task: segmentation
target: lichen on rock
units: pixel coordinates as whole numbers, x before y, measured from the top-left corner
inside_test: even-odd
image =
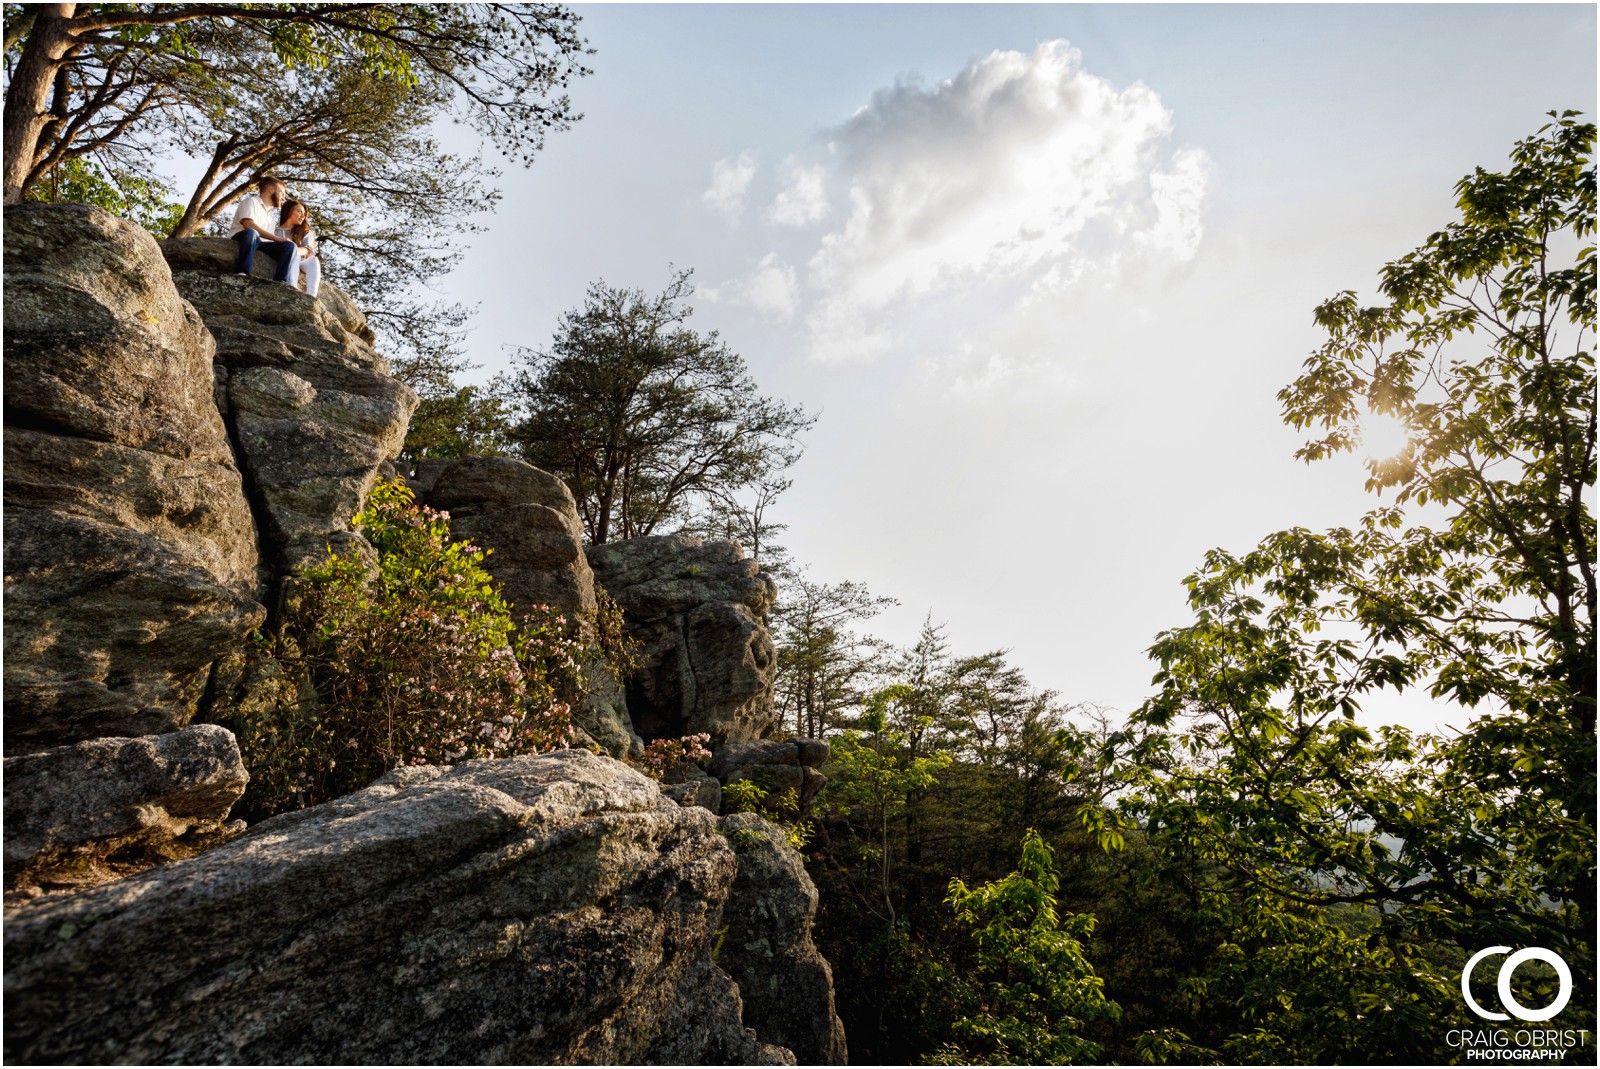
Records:
[[[397,772],[353,796],[268,821],[207,854],[73,895],[42,899],[13,911],[6,926],[6,1058],[29,1062],[620,1063],[753,1063],[772,1055],[742,1020],[738,987],[712,959],[725,901],[736,877],[735,855],[706,810],[673,806],[647,778],[618,762],[579,750],[556,754]]]
[[[233,735],[219,726],[202,724],[155,736],[94,739],[4,760],[4,868],[7,894],[35,893],[42,887],[101,883],[121,872],[193,853],[233,831],[226,823],[232,806],[242,795],[249,778]]]
[[[105,735],[140,735],[180,728],[194,717],[212,666],[262,620],[253,520],[222,422],[211,399],[213,340],[192,308],[179,297],[155,240],[143,230],[92,206],[26,204],[5,209],[5,745],[10,755]]]
[[[725,936],[717,962],[738,981],[744,1005],[744,1019],[764,1040],[791,1049],[800,1065],[847,1065],[847,1045],[843,1026],[835,1010],[831,968],[812,941],[812,927],[818,903],[817,889],[805,871],[802,857],[789,845],[782,829],[754,813],[736,813],[721,819],[721,829],[737,857],[738,873],[723,916]]]

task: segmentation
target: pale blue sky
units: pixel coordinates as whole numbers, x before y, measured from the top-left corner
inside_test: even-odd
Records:
[[[1356,462],[1298,466],[1273,396],[1317,343],[1311,309],[1345,287],[1370,294],[1379,267],[1451,220],[1453,183],[1477,164],[1492,168],[1554,108],[1596,109],[1594,6],[579,6],[595,72],[572,90],[585,119],[551,139],[532,170],[506,169],[503,205],[445,287],[448,296],[482,306],[470,347],[483,379],[505,365],[505,345],[542,345],[591,280],[659,290],[672,263],[697,269],[696,326],[721,331],[768,391],[822,412],[780,511],[790,549],[820,580],[858,579],[903,603],[876,623],[879,634],[907,642],[930,610],[962,653],[1006,646],[1036,684],[1127,711],[1146,695],[1152,667],[1142,653],[1158,630],[1186,622],[1181,581],[1213,544],[1243,550],[1272,529],[1349,523],[1367,506]],[[1405,701],[1383,713],[1426,724],[1432,712]],[[723,197],[706,199],[721,161]]]

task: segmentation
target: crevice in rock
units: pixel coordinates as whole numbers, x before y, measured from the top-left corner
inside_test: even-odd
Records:
[[[223,685],[220,677],[222,658],[208,665],[206,672],[206,680],[196,707],[196,712],[193,722],[198,723],[214,722],[211,716],[218,706],[219,692]]]
[[[700,684],[698,673],[692,657],[692,647],[689,634],[689,615],[685,614],[678,619],[679,645],[681,652],[681,662],[686,669],[681,705],[681,716],[680,729],[695,721],[699,706]]]
[[[263,630],[274,631],[281,622],[282,601],[281,594],[282,577],[286,570],[282,539],[263,538],[263,533],[272,530],[271,512],[263,494],[256,482],[244,448],[231,402],[217,405],[236,468],[239,472],[244,499],[251,515],[252,535],[258,554],[257,595],[267,611],[267,617],[262,626]],[[220,393],[226,396],[229,386],[225,380]]]
[[[37,413],[18,409],[6,403],[3,409],[4,424],[6,428],[30,431],[65,438],[82,439],[92,441],[114,442],[110,436],[97,436],[86,434],[78,429],[64,423],[42,416]]]

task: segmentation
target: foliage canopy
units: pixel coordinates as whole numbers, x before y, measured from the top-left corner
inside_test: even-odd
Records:
[[[1371,943],[1393,956],[1404,997],[1384,999],[1384,1013],[1415,1012],[1450,987],[1448,971],[1478,947],[1500,944],[1549,946],[1567,961],[1580,985],[1593,991],[1595,910],[1595,527],[1590,505],[1595,479],[1593,127],[1568,112],[1516,147],[1505,173],[1475,172],[1457,185],[1461,219],[1382,272],[1383,305],[1364,307],[1347,291],[1317,309],[1328,339],[1280,396],[1288,422],[1315,432],[1299,454],[1310,461],[1356,446],[1366,412],[1395,414],[1412,432],[1399,456],[1369,459],[1368,489],[1396,495],[1351,529],[1280,531],[1243,556],[1215,550],[1187,581],[1194,622],[1157,638],[1160,691],[1137,715],[1147,732],[1127,735],[1120,758],[1141,792],[1133,814],[1217,864],[1251,894],[1284,910],[1352,903],[1378,911]],[[1436,700],[1483,711],[1458,735],[1436,737],[1358,723],[1362,697],[1380,690],[1424,690]],[[1404,1043],[1416,1030],[1382,1025],[1373,1012],[1368,1033]],[[1432,505],[1416,522],[1405,507]]]
[[[968,1012],[954,1022],[955,1042],[942,1051],[940,1060],[964,1064],[1065,1064],[1098,1060],[1102,1048],[1080,1035],[1086,1021],[1120,1016],[1120,1008],[1104,996],[1103,985],[1085,956],[1084,943],[1094,930],[1093,916],[1061,916],[1057,900],[1059,880],[1053,853],[1037,832],[1029,828],[1023,839],[1017,869],[1001,879],[970,890],[960,878],[950,881],[947,900],[958,923],[971,927],[977,949],[975,967],[963,980]]]
[[[446,153],[430,133],[436,118],[451,114],[476,125],[502,152],[527,164],[548,135],[578,119],[564,90],[585,71],[576,15],[559,5],[328,4],[6,4],[5,199],[87,199],[122,215],[126,210],[112,188],[88,189],[80,178],[92,173],[105,185],[136,181],[171,207],[136,213],[163,236],[190,237],[221,218],[261,175],[278,174],[308,206],[328,276],[358,298],[401,366],[440,364],[461,371],[459,352],[466,309],[420,296],[415,288],[448,271],[457,261],[457,238],[496,205],[495,172],[478,157]],[[174,152],[196,156],[201,167],[193,190],[181,192],[148,175]],[[405,376],[430,397],[425,373]]]
[[[797,437],[814,421],[802,408],[759,395],[742,358],[721,342],[715,330],[705,335],[689,328],[690,271],[678,271],[659,296],[592,283],[582,308],[565,314],[548,350],[523,350],[520,368],[508,384],[522,415],[512,435],[522,458],[565,479],[578,502],[589,539],[595,544],[652,534],[671,521],[685,521],[710,498],[747,486],[788,465],[798,453]]]

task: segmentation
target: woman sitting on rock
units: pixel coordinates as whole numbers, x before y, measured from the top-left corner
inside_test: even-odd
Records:
[[[277,235],[294,243],[299,250],[298,269],[305,277],[305,291],[309,297],[316,298],[320,285],[320,261],[317,255],[317,241],[315,233],[310,225],[307,210],[302,202],[293,199],[285,201],[280,210],[280,225],[276,230]],[[291,285],[297,285],[299,280],[292,277],[288,280]]]

